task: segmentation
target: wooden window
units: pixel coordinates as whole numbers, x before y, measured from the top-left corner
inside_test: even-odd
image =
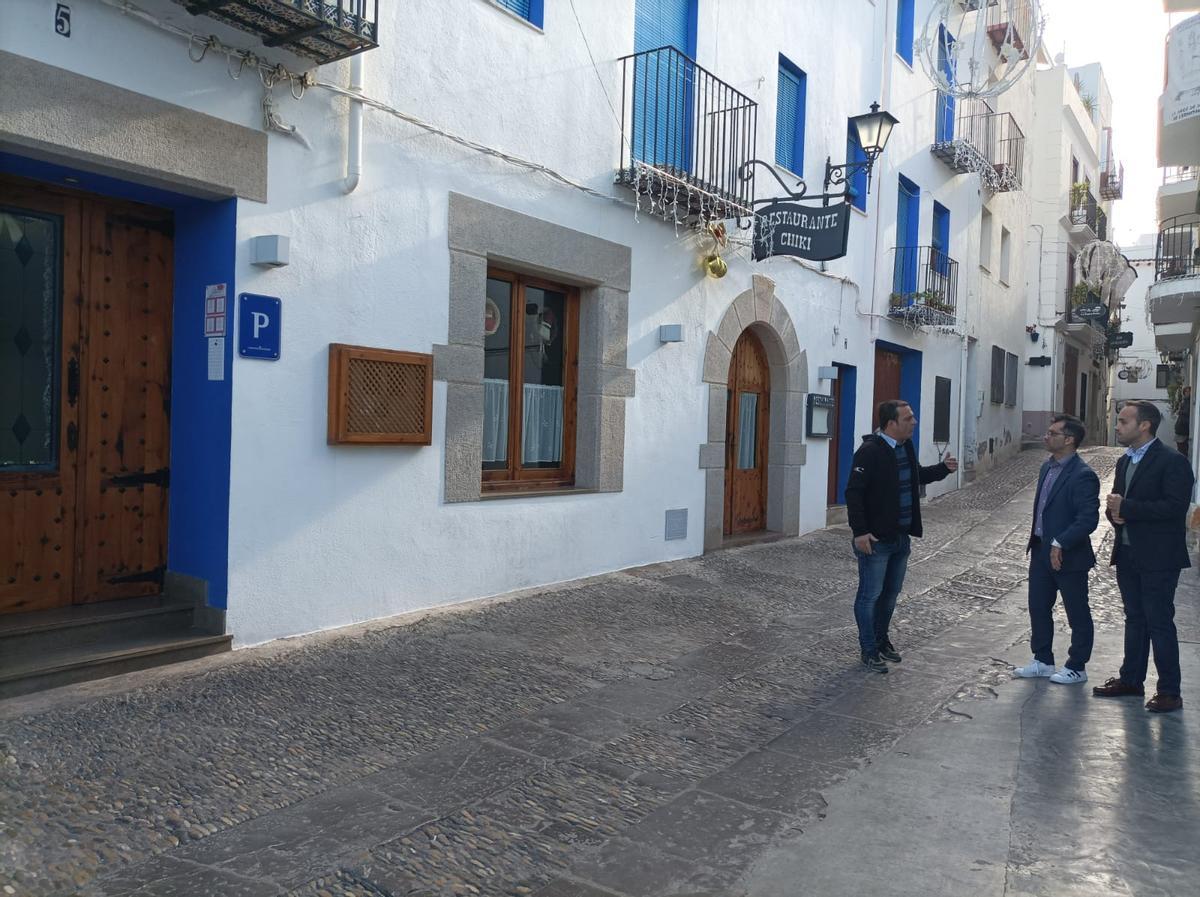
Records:
[[[331,344],[329,351],[329,387],[327,440],[329,444],[432,444],[432,355],[337,344]]]
[[[484,378],[483,491],[534,490],[564,487],[574,485],[577,387],[579,295],[575,288],[489,267],[484,316]]]
[[[1018,357],[1012,353],[1006,353],[1005,360],[1004,404],[1011,407],[1016,406],[1017,396],[1019,361]]]

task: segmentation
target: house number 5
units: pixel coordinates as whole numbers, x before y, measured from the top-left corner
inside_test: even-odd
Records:
[[[56,33],[64,37],[69,38],[71,34],[71,14],[70,7],[66,4],[62,3],[58,3],[55,10],[54,19],[54,28]]]

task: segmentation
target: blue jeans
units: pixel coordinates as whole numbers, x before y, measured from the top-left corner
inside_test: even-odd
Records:
[[[873,654],[888,638],[888,629],[904,579],[911,548],[911,540],[909,534],[902,534],[894,538],[872,543],[873,554],[867,555],[854,548],[859,568],[859,586],[854,605],[854,613],[859,632],[860,647],[864,653]]]

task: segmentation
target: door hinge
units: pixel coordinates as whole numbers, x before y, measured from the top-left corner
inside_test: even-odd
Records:
[[[153,583],[162,585],[165,577],[165,566],[160,566],[152,569],[111,577],[106,581],[110,584]]]
[[[105,485],[112,487],[135,487],[149,484],[165,488],[169,487],[169,468],[164,467],[151,472],[139,471],[114,476],[107,480]]]

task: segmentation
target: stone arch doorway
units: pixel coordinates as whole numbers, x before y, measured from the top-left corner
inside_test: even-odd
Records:
[[[801,469],[805,462],[806,447],[803,442],[804,395],[808,387],[808,365],[806,353],[800,346],[792,319],[775,294],[775,282],[763,275],[752,275],[752,287],[737,296],[725,312],[716,330],[709,332],[705,352],[703,380],[708,386],[708,441],[700,446],[700,466],[706,474],[705,528],[705,551],[720,547],[725,538],[726,478],[731,411],[730,376],[734,353],[743,334],[749,332],[758,343],[766,362],[765,393],[769,412],[763,424],[763,467],[765,475],[765,530],[790,536],[799,533]]]
[[[737,340],[731,361],[727,389],[725,490],[723,532],[725,536],[759,531],[766,529],[766,506],[768,479],[770,402],[770,372],[765,350],[760,340],[751,329],[745,329]]]

